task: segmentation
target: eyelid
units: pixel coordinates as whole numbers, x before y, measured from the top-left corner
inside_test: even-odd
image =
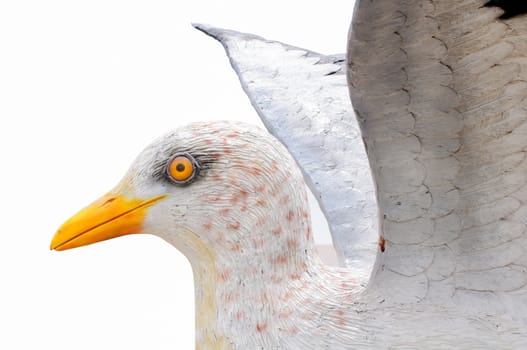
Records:
[[[166,175],[170,181],[172,183],[179,186],[184,186],[190,184],[197,176],[199,174],[200,168],[199,164],[191,154],[184,152],[182,153],[178,153],[171,157],[167,163],[165,170]],[[172,166],[175,160],[179,158],[185,158],[189,163],[192,167],[192,172],[186,178],[185,176],[181,179],[177,179],[172,173]]]

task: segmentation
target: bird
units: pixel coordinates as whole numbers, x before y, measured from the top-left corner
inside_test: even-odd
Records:
[[[147,233],[159,236],[180,250],[190,261],[195,278],[196,302],[196,349],[524,349],[527,345],[527,157],[526,10],[512,1],[448,0],[361,0],[356,3],[345,56],[321,54],[247,34],[196,24],[197,28],[222,42],[247,94],[270,133],[240,122],[200,122],[186,125],[164,135],[145,148],[115,188],[62,224],[51,241],[52,250],[66,250],[128,234]],[[305,182],[316,195],[328,219],[341,266],[326,266],[315,253]]]

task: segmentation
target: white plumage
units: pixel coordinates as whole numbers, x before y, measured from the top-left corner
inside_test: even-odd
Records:
[[[525,80],[527,25],[522,15],[500,20],[501,10],[478,0],[452,1],[371,1],[358,0],[348,47],[348,84],[344,80],[339,56],[325,56],[254,36],[202,26],[197,27],[223,42],[245,90],[268,128],[288,147],[325,211],[344,268],[327,268],[314,254],[302,174],[287,151],[272,137],[251,127],[230,123],[200,123],[181,128],[150,145],[138,158],[122,182],[111,193],[128,198],[155,198],[142,219],[142,230],[159,235],[181,250],[190,260],[195,274],[197,313],[197,347],[205,349],[357,349],[365,348],[436,349],[523,349],[527,344],[527,252],[526,109],[527,84]],[[191,154],[200,166],[199,175],[187,186],[176,186],[166,180],[166,166],[176,154]],[[79,233],[64,239],[65,226],[51,245],[56,248],[75,246]],[[362,134],[358,130],[347,98],[348,85]],[[377,257],[369,284],[365,285],[376,253]],[[97,210],[115,201],[106,199]]]

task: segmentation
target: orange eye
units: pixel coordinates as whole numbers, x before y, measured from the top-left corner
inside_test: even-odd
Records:
[[[197,163],[191,155],[187,154],[177,154],[169,163],[167,169],[167,173],[170,178],[174,183],[179,184],[186,184],[193,180],[198,173],[199,167]]]

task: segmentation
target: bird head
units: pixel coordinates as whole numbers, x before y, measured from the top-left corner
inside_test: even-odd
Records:
[[[225,122],[206,122],[187,125],[167,134],[150,144],[136,159],[119,184],[111,191],[67,220],[58,230],[51,243],[51,250],[65,250],[129,234],[146,233],[158,235],[171,243],[184,253],[191,261],[203,254],[204,250],[213,251],[217,254],[247,253],[251,254],[266,246],[279,251],[299,248],[301,239],[310,239],[310,227],[302,176],[294,161],[285,148],[274,138],[258,128],[241,123]],[[285,232],[292,232],[293,236],[287,236]]]

